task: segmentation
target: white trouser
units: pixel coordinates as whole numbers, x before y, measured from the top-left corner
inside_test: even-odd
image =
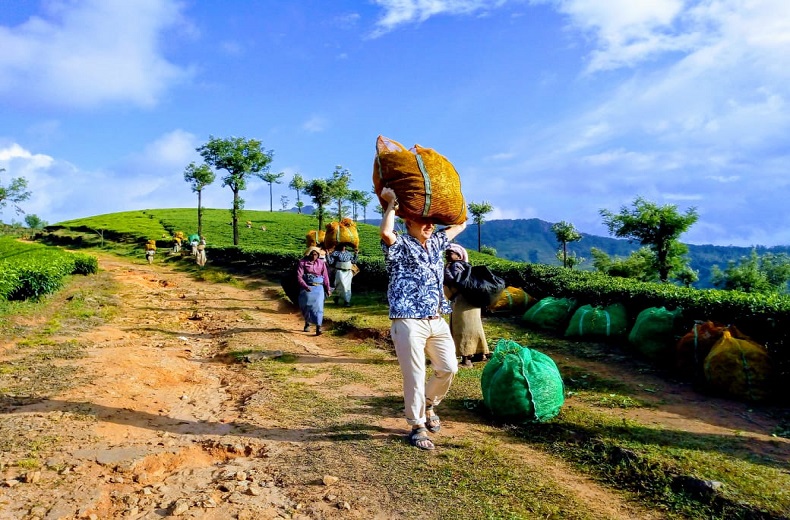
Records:
[[[409,319],[392,319],[391,334],[403,378],[403,388],[406,420],[409,425],[420,425],[425,423],[426,419],[425,413],[426,405],[433,406],[438,405],[448,392],[455,374],[459,371],[455,351],[455,347],[448,324],[443,318],[431,320]],[[434,372],[426,384],[426,354],[431,363]]]

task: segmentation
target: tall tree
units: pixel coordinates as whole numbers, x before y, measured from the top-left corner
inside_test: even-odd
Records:
[[[247,188],[247,180],[249,176],[261,178],[268,172],[273,155],[273,151],[264,151],[259,140],[233,137],[229,138],[216,138],[211,135],[207,143],[196,149],[204,159],[206,163],[217,169],[225,169],[228,173],[223,179],[223,186],[227,186],[233,191],[233,205],[231,210],[234,245],[238,245],[239,241],[238,223],[239,219],[239,213],[244,206],[244,201],[238,194]]]
[[[565,268],[569,267],[567,248],[567,244],[581,240],[582,236],[571,223],[562,220],[561,222],[553,224],[551,229],[562,248],[562,261]],[[573,264],[578,264],[575,258]]]
[[[273,212],[273,200],[272,189],[274,183],[280,184],[281,183],[280,179],[286,174],[283,172],[277,173],[273,173],[269,172],[262,175],[262,179],[269,184],[270,198],[270,212]]]
[[[348,198],[352,205],[352,217],[354,221],[358,221],[358,207],[361,207],[366,198],[370,201],[370,197],[364,192],[360,190],[350,190]]]
[[[689,208],[685,214],[680,214],[675,205],[659,206],[638,196],[630,208],[622,206],[619,215],[603,209],[599,211],[610,233],[616,237],[639,241],[643,246],[647,246],[654,253],[654,263],[661,282],[666,282],[673,270],[681,270],[685,264],[683,258],[688,251],[687,247],[679,241],[679,237],[698,221],[698,215],[695,208]]]
[[[473,222],[477,223],[478,237],[478,252],[481,252],[482,245],[481,240],[481,226],[484,221],[484,216],[493,211],[493,206],[486,201],[480,203],[470,202],[468,205],[469,212],[473,215]]]
[[[328,191],[329,197],[337,203],[337,216],[339,222],[343,217],[343,202],[348,199],[351,191],[349,187],[351,179],[351,173],[339,165],[336,166],[331,178],[327,182]]]
[[[367,208],[372,201],[372,196],[364,192],[360,192],[363,194],[360,198],[359,203],[363,210],[363,221],[367,221],[366,214]]]
[[[303,178],[300,173],[295,173],[292,179],[289,184],[289,188],[295,190],[296,194],[296,206],[300,215],[303,205],[300,198],[301,192],[305,189],[307,182]]]
[[[23,213],[23,210],[17,205],[30,197],[31,193],[26,190],[27,186],[27,180],[21,176],[17,178],[12,178],[9,185],[5,187],[0,183],[0,210],[6,206],[9,202],[13,204],[17,213]],[[0,168],[0,173],[7,171],[3,168]]]
[[[308,182],[305,188],[305,192],[310,196],[312,200],[316,205],[316,213],[318,217],[318,229],[319,231],[323,229],[323,221],[325,214],[325,206],[331,203],[332,199],[329,193],[329,189],[326,180],[321,179],[317,179]]]
[[[184,180],[190,184],[192,191],[198,195],[197,220],[197,233],[202,236],[202,218],[203,214],[202,199],[202,190],[207,186],[213,183],[215,179],[215,174],[209,165],[204,163],[199,166],[194,162],[191,162],[186,168],[184,172]]]

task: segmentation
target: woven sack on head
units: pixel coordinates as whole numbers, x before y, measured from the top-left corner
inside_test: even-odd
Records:
[[[771,367],[769,355],[765,347],[749,339],[740,339],[733,337],[729,331],[724,331],[721,338],[713,347],[704,361],[704,373],[706,381],[712,389],[730,396],[753,401],[765,400],[770,394]]]
[[[325,237],[325,230],[312,230],[307,233],[306,238],[306,243],[307,247],[319,247],[323,244]]]
[[[629,342],[635,346],[649,360],[665,365],[669,364],[672,356],[671,350],[676,341],[674,334],[675,320],[683,310],[679,308],[671,312],[664,307],[652,307],[642,310],[637,317],[634,325],[629,334]]]
[[[625,336],[628,331],[627,311],[623,303],[616,303],[604,308],[585,305],[575,311],[565,332],[565,336],[593,337],[595,336],[602,337]]]
[[[541,422],[548,421],[557,415],[564,402],[564,387],[561,375],[555,363],[549,356],[510,340],[500,339],[481,375],[481,388],[484,402],[494,416],[504,421],[519,423],[534,421]]]
[[[359,244],[359,237],[356,224],[351,218],[344,218],[339,222],[335,221],[327,224],[324,239],[324,247],[328,250],[337,248],[339,244],[345,244],[352,248],[358,248]]]
[[[690,380],[700,380],[704,379],[703,364],[705,359],[712,348],[719,340],[725,331],[729,331],[732,337],[740,339],[750,339],[733,325],[726,325],[708,320],[695,323],[691,331],[684,335],[677,343],[675,349],[675,366],[678,374]]]
[[[546,297],[539,301],[524,313],[522,320],[526,322],[541,328],[552,330],[564,330],[577,305],[575,299]]]
[[[494,312],[523,313],[526,309],[528,305],[535,302],[535,298],[527,294],[523,289],[510,286],[507,286],[495,301],[488,307],[489,311]]]
[[[383,208],[387,208],[387,203],[379,196],[384,187],[390,187],[396,194],[399,204],[396,215],[404,219],[431,222],[444,225],[460,224],[466,221],[466,205],[461,189],[460,177],[452,163],[436,151],[416,145],[410,150],[393,140],[379,135],[376,145],[376,155],[373,168],[373,182],[375,191]]]

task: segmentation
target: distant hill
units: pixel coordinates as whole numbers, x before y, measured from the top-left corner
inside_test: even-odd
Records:
[[[523,261],[553,265],[561,264],[555,256],[560,247],[551,229],[552,223],[537,219],[519,219],[515,220],[495,220],[484,222],[481,228],[481,244],[495,248],[498,257],[516,261]],[[710,276],[712,265],[718,265],[723,269],[729,260],[736,260],[750,255],[752,247],[701,245],[689,245],[690,266],[699,272],[699,281],[695,286],[701,288],[711,288]],[[624,257],[640,247],[638,243],[632,243],[626,240],[599,236],[582,233],[582,240],[569,244],[568,249],[587,260],[579,269],[592,269],[592,258],[589,250],[594,246],[612,256]],[[460,235],[457,241],[466,248],[477,250],[477,226],[471,222],[466,231]],[[765,247],[757,246],[757,254],[774,253],[790,253],[790,246]]]
[[[560,247],[551,228],[553,223],[534,218],[532,219],[509,219],[485,221],[481,229],[481,244],[495,248],[498,257],[510,260],[553,265],[561,265],[555,256]],[[751,254],[752,247],[701,245],[688,244],[691,267],[699,272],[699,282],[694,286],[700,288],[711,288],[711,269],[715,264],[724,269],[730,260],[736,261]],[[592,270],[592,258],[589,250],[594,247],[606,252],[609,256],[626,257],[641,246],[637,243],[632,243],[627,240],[582,233],[582,240],[568,245],[568,250],[587,260],[578,269]],[[467,230],[458,237],[457,241],[468,249],[477,250],[477,226],[470,221]],[[758,254],[773,253],[783,253],[790,254],[790,246],[778,246],[774,247],[756,246]],[[378,227],[381,218],[369,218],[364,222]],[[314,207],[306,205],[301,212],[311,215]]]

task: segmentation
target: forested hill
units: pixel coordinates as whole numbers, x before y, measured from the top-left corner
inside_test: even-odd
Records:
[[[481,244],[495,248],[498,256],[512,260],[559,265],[556,254],[560,247],[551,229],[552,223],[537,219],[522,219],[518,220],[494,220],[484,222],[481,228]],[[694,286],[701,287],[710,287],[710,272],[713,265],[725,268],[729,260],[737,260],[750,254],[752,247],[700,245],[688,245],[691,267],[699,272],[699,282]],[[599,236],[582,233],[582,240],[569,245],[568,250],[587,260],[578,267],[582,269],[592,269],[592,258],[589,251],[593,246],[612,256],[626,256],[639,247],[638,243],[630,243],[626,240]],[[477,225],[470,221],[467,230],[459,236],[457,242],[469,249],[477,249]],[[790,246],[780,246],[769,248],[758,246],[757,250],[758,254],[773,253],[790,253]]]

